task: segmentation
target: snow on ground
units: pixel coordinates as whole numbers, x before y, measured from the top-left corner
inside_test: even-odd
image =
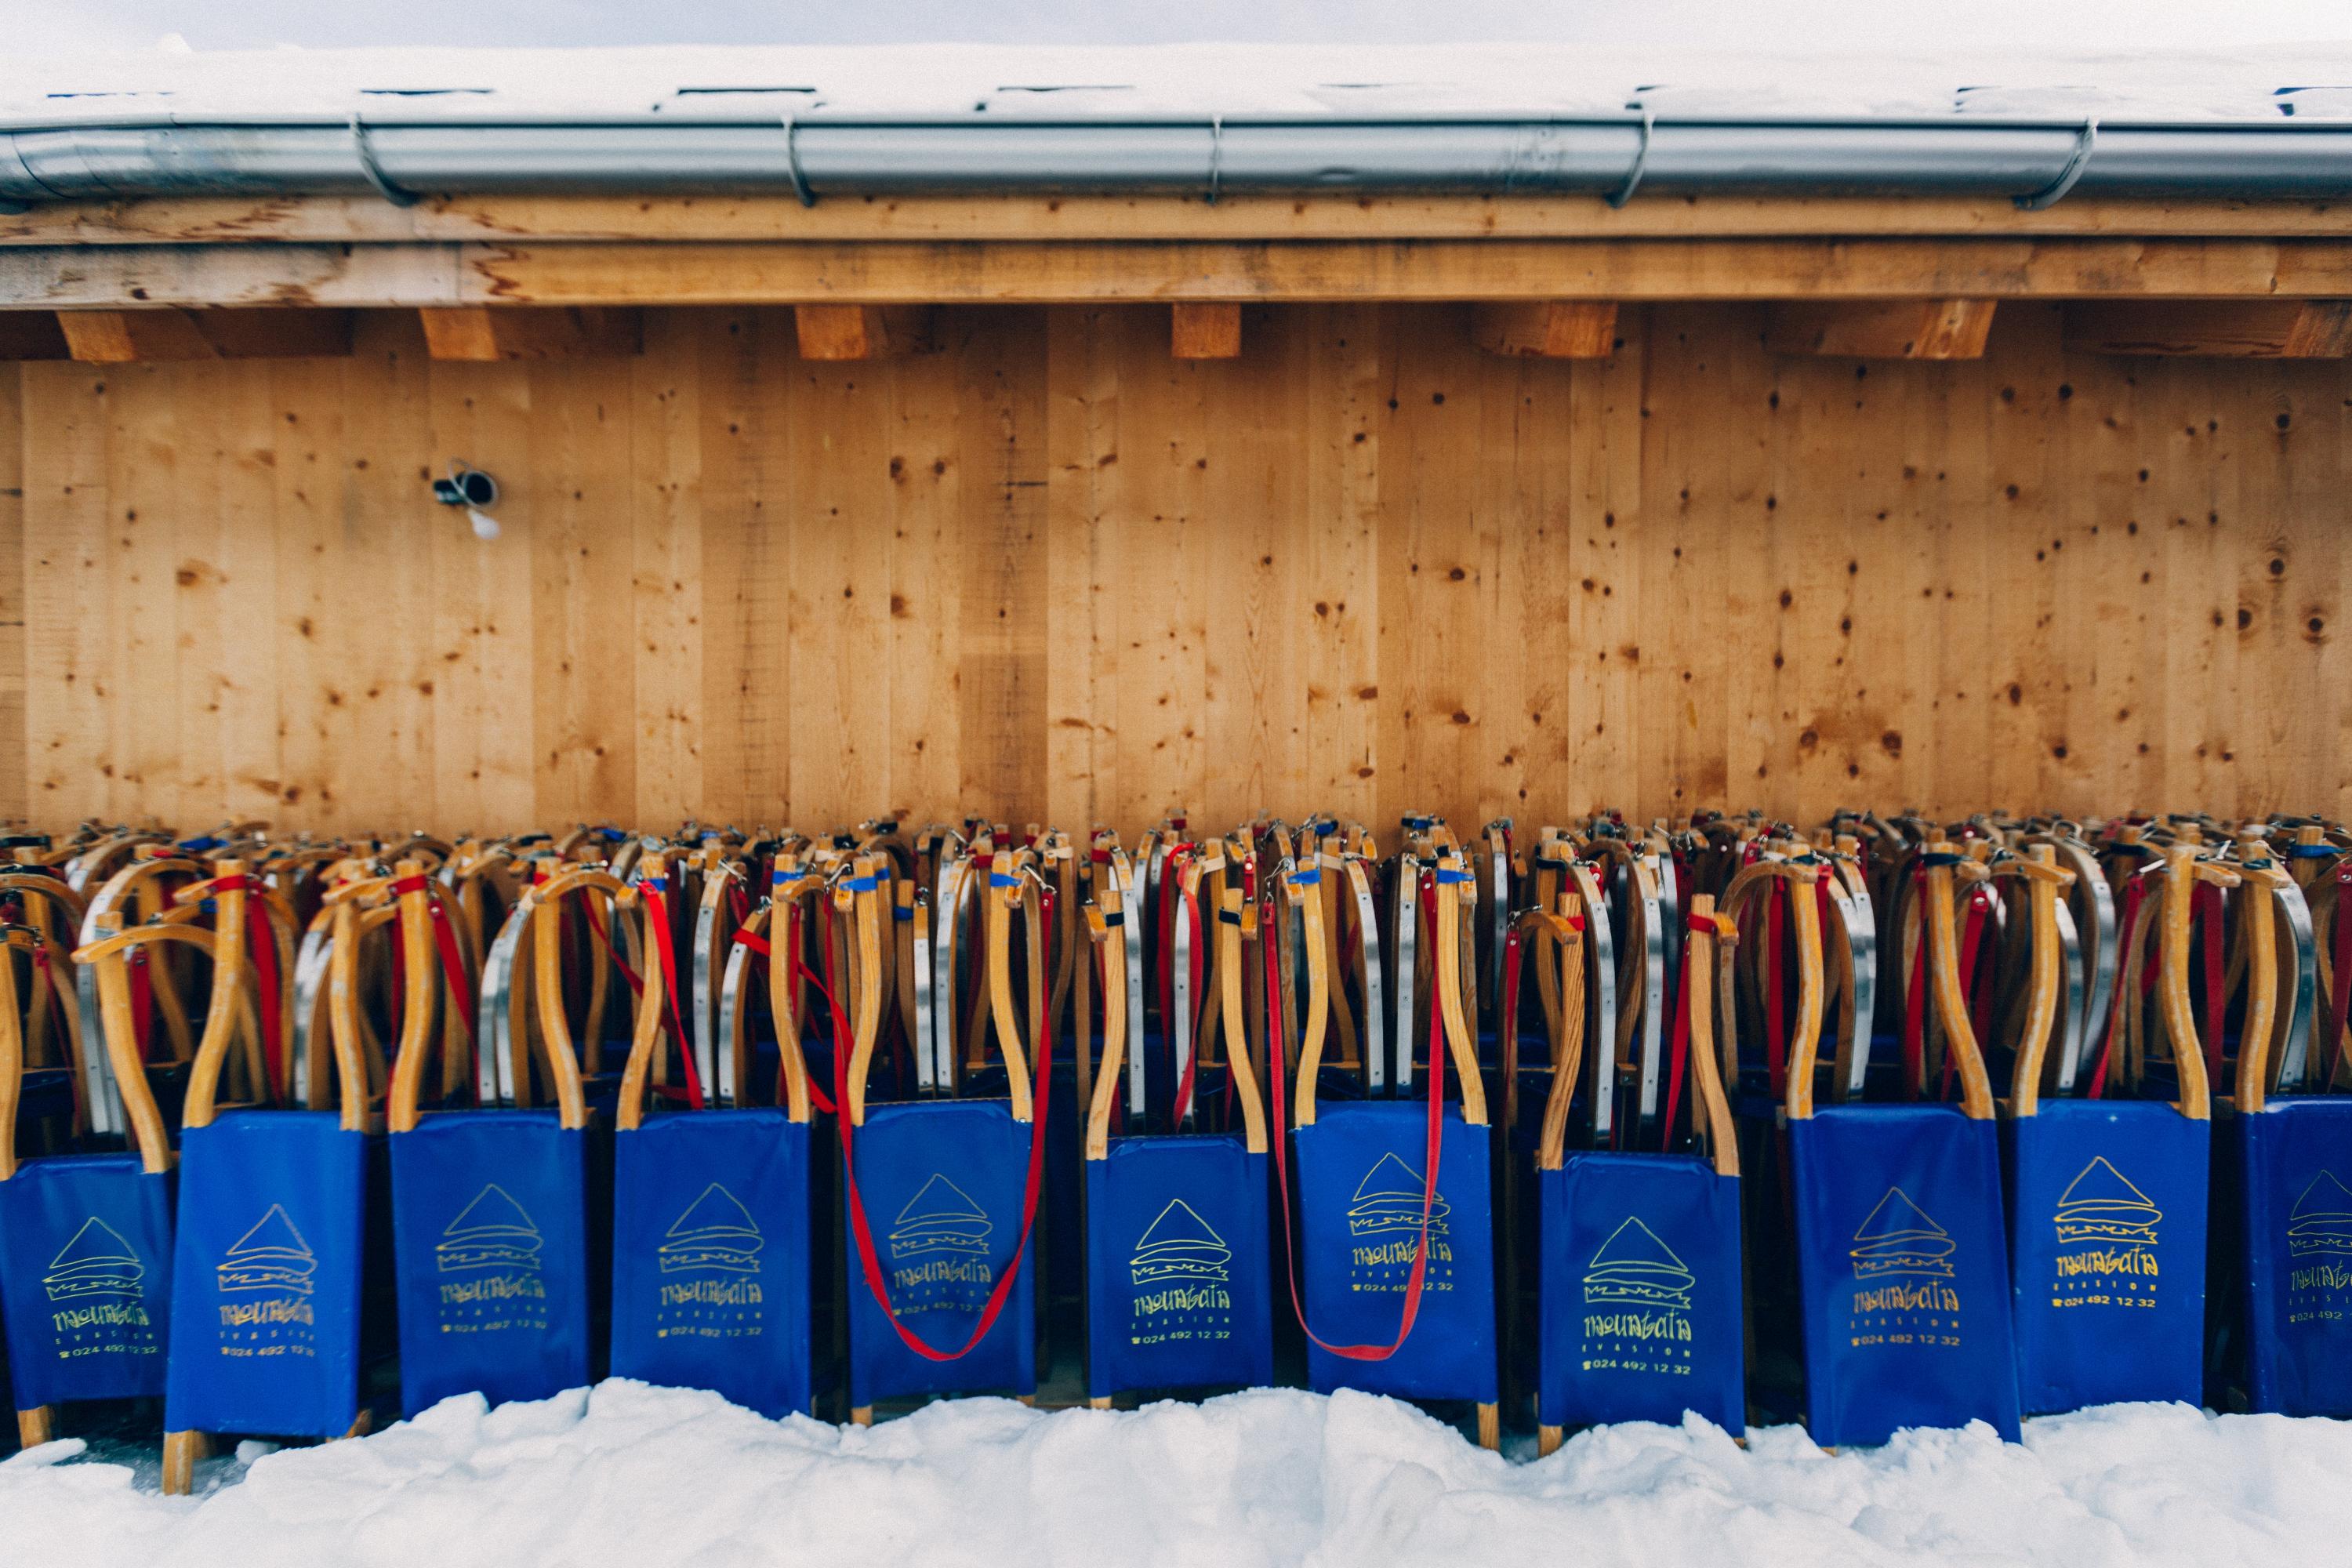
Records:
[[[752,1564],[1087,1564],[1345,1565],[1570,1562],[1580,1568],[1843,1568],[1845,1564],[2319,1565],[2352,1556],[2352,1424],[2266,1416],[2210,1417],[2182,1405],[2119,1406],[2028,1424],[2023,1445],[2003,1445],[1986,1428],[1904,1434],[1882,1450],[1826,1455],[1795,1427],[1758,1432],[1746,1451],[1713,1427],[1630,1426],[1587,1432],[1549,1458],[1520,1462],[1480,1451],[1412,1407],[1372,1396],[1267,1390],[1132,1412],[1036,1412],[1002,1399],[943,1403],[870,1429],[764,1420],[707,1394],[618,1382],[488,1412],[478,1397],[457,1398],[373,1437],[219,1463],[198,1500],[164,1500],[128,1467],[82,1460],[79,1441],[58,1442],[0,1463],[1,1560],[97,1568],[246,1567],[746,1568]]]

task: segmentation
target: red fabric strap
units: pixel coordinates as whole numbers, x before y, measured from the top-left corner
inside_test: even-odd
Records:
[[[447,988],[463,1018],[468,1037],[476,1031],[476,1000],[471,989],[455,931],[446,910],[445,894],[440,885],[428,877],[396,879],[391,890],[399,895],[422,890],[426,896],[434,942]]]
[[[907,1348],[928,1360],[941,1363],[959,1359],[975,1350],[994,1326],[1023,1268],[1036,1215],[1041,1188],[1052,1075],[1053,1023],[1047,1007],[1033,1080],[1032,1136],[1024,1187],[1022,1231],[1010,1264],[998,1279],[971,1333],[963,1345],[950,1352],[936,1349],[902,1321],[891,1302],[865,1212],[853,1159],[854,1119],[845,1114],[838,1121],[851,1228],[866,1285]],[[837,1000],[804,965],[798,972],[818,989],[831,1013],[835,1034],[835,1103],[848,1105],[850,1048],[847,1021]],[[1045,893],[1043,911],[1050,923],[1052,894]]]
[[[1291,1221],[1286,1154],[1286,1077],[1274,926],[1275,903],[1270,889],[1260,924],[1265,960],[1274,1146],[1277,1177],[1276,1205],[1282,1214],[1286,1275],[1295,1315],[1307,1338],[1328,1353],[1359,1362],[1381,1362],[1394,1355],[1405,1343],[1416,1321],[1425,1285],[1429,1224],[1433,1206],[1441,1153],[1444,1055],[1433,1051],[1430,1067],[1424,1192],[1414,1260],[1409,1274],[1397,1337],[1388,1345],[1334,1345],[1316,1335],[1307,1321],[1297,1279],[1296,1246]]]
[[[1671,1056],[1661,1143],[1661,1151],[1672,1149],[1675,1119],[1690,1048],[1692,978],[1696,966],[1696,949],[1686,942],[1681,980],[1676,993],[1671,1032]]]
[[[2127,989],[2119,973],[2105,1028],[2086,1094],[2090,1100],[2102,1099],[2116,1042],[2119,1036]],[[2145,885],[2136,877],[2126,882],[2124,904],[2119,928],[2118,971],[2130,954],[2145,898]]]
[[[1923,924],[1916,942],[1909,982],[1906,991],[1903,1048],[1906,1095],[1916,1101],[1925,1091],[1924,1039],[1927,995],[1928,929]]]
[[[2333,920],[2333,943],[2331,1014],[2332,1026],[2321,1048],[2316,1084],[2322,1089],[2332,1084],[2348,1019],[2352,1021],[2352,859],[2347,859],[2337,872],[2337,900]]]
[[[642,994],[643,979],[625,960],[609,933],[605,924],[592,900],[585,906],[587,923],[600,944],[624,976],[633,994]]]
[[[1784,902],[1767,892],[1768,914],[1763,961],[1767,990],[1767,1053],[1769,1079],[1772,1099],[1777,1102],[1784,1100],[1786,1074],[1786,1023],[1784,1016]]]
[[[649,880],[640,885],[640,895],[647,908],[652,927],[656,965],[663,981],[669,1018],[678,1045],[678,1052],[686,1082],[687,1102],[692,1110],[703,1110],[705,1101],[691,1040],[684,1028],[678,999],[674,949],[666,888]]]
[[[247,904],[247,942],[256,971],[259,1020],[270,1099],[276,1100],[288,1091],[278,951],[270,913],[263,900],[255,898]]]
[[[2224,973],[2222,892],[2218,886],[2200,883],[2196,889],[2195,902],[2200,926],[2207,1055],[2210,1082],[2221,1081],[2224,1047],[2223,1031],[2226,1005]]]

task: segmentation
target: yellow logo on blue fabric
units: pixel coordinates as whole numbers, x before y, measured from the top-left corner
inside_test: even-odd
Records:
[[[1850,1250],[1857,1278],[1867,1279],[1895,1275],[1916,1275],[1949,1278],[1954,1274],[1950,1256],[1956,1246],[1948,1233],[1899,1187],[1890,1187],[1855,1232]]]
[[[1629,1217],[1603,1242],[1588,1265],[1583,1279],[1585,1301],[1688,1310],[1696,1278],[1679,1258],[1639,1217]]]
[[[2052,1255],[2051,1305],[2060,1309],[2088,1307],[2155,1308],[2159,1270],[2158,1227],[2163,1212],[2104,1156],[2094,1158],[2060,1195],[2053,1221],[2059,1248]]]
[[[984,1213],[963,1191],[942,1174],[935,1172],[900,1211],[888,1236],[893,1260],[931,1253],[962,1253],[984,1256],[992,1225]]]
[[[1229,1279],[1230,1248],[1200,1215],[1181,1199],[1171,1200],[1142,1234],[1129,1261],[1132,1282],[1140,1286],[1182,1278],[1223,1281]]]
[[[1142,1233],[1130,1257],[1129,1270],[1133,1288],[1129,1337],[1130,1345],[1141,1346],[1180,1341],[1225,1341],[1231,1339],[1230,1248],[1198,1212],[1180,1198],[1170,1201]]]
[[[1394,1152],[1386,1152],[1374,1163],[1356,1188],[1346,1215],[1350,1237],[1350,1290],[1374,1292],[1402,1291],[1406,1289],[1416,1253],[1420,1251],[1425,1179]],[[1427,1259],[1423,1273],[1423,1289],[1434,1291],[1453,1289],[1448,1216],[1451,1208],[1442,1194],[1431,1194],[1427,1228]]]
[[[758,1255],[763,1245],[761,1234],[750,1213],[723,1185],[714,1183],[682,1214],[667,1233],[668,1238],[656,1253],[662,1271],[705,1270],[754,1273],[758,1270]]]
[[[1384,1153],[1360,1183],[1348,1213],[1349,1228],[1353,1235],[1361,1236],[1385,1230],[1407,1230],[1420,1232],[1426,1180],[1393,1152]],[[1429,1231],[1433,1237],[1444,1233],[1450,1207],[1442,1193],[1433,1194],[1429,1210]]]
[[[317,1262],[315,1255],[280,1205],[275,1205],[227,1251],[216,1269],[219,1289],[224,1293],[278,1290],[307,1296],[312,1292]]]
[[[1689,1315],[1696,1277],[1679,1257],[1639,1216],[1629,1216],[1610,1234],[1588,1262],[1582,1279],[1584,1303],[1581,1370],[1690,1376],[1693,1331]]]
[[[763,1332],[763,1289],[757,1277],[763,1237],[749,1210],[723,1185],[713,1183],[677,1218],[656,1255],[663,1279],[657,1299],[657,1338],[682,1335],[709,1339],[755,1337]]]
[[[2290,1255],[2297,1257],[2330,1253],[2352,1253],[2352,1192],[2330,1171],[2323,1170],[2307,1184],[2291,1211],[2287,1234]]]
[[[137,1298],[145,1270],[131,1243],[92,1215],[53,1258],[43,1282],[48,1299],[54,1301],[108,1295]]]
[[[530,1217],[501,1186],[490,1183],[448,1224],[436,1250],[436,1268],[443,1273],[500,1268],[536,1270],[540,1266],[542,1237]]]
[[[309,1299],[314,1291],[317,1258],[281,1205],[275,1205],[225,1253],[215,1273],[222,1296],[255,1297],[258,1300],[222,1300],[217,1309],[222,1332],[218,1347],[222,1355],[239,1358],[283,1355],[314,1355],[314,1309]]]
[[[550,1315],[541,1266],[542,1235],[530,1215],[502,1186],[488,1183],[446,1226],[435,1253],[436,1272],[448,1277],[438,1287],[442,1333],[469,1333],[508,1330],[540,1331],[549,1327]]]
[[[2161,1210],[2104,1157],[2095,1157],[2061,1194],[2055,1215],[2056,1236],[2062,1244],[2095,1243],[2113,1247],[2146,1247],[2156,1246]]]

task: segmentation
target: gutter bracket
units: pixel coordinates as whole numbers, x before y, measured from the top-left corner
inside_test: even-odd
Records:
[[[1604,199],[1612,209],[1622,209],[1632,200],[1644,177],[1654,132],[1654,113],[1638,100],[1627,107],[1640,110],[1641,140],[1637,153],[1622,186]]]
[[[797,151],[797,124],[795,117],[789,111],[782,119],[784,131],[787,171],[793,191],[803,208],[812,208],[816,203],[816,195],[807,181]]]
[[[393,206],[405,208],[416,205],[421,197],[392,182],[380,165],[360,112],[354,110],[349,119],[349,127],[361,169],[368,183],[383,200]]]
[[[2097,140],[2100,121],[2095,117],[2085,121],[2078,132],[2074,149],[2069,160],[2053,182],[2036,193],[2012,197],[2013,205],[2021,211],[2041,211],[2054,205],[2073,189],[2084,173]]]

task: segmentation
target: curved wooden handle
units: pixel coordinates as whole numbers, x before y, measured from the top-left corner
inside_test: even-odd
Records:
[[[1740,1173],[1734,1121],[1726,1089],[1718,1072],[1713,1037],[1715,1001],[1713,984],[1716,938],[1737,935],[1729,918],[1716,915],[1713,896],[1700,893],[1691,900],[1686,975],[1689,1029],[1688,1051],[1696,1104],[1705,1120],[1705,1143],[1718,1175],[1735,1177]]]
[[[1826,862],[1798,859],[1770,863],[1770,874],[1782,879],[1790,905],[1790,933],[1798,965],[1798,1005],[1790,1037],[1791,1047],[1783,1108],[1790,1120],[1809,1119],[1814,1112],[1814,1088],[1823,1014],[1824,972],[1818,904],[1812,890],[1814,880],[1825,872]],[[1735,889],[1741,888],[1745,871],[1732,882]],[[1781,889],[1767,889],[1767,898],[1778,895]],[[1762,862],[1748,870],[1765,869]]]
[[[578,1051],[572,1037],[562,986],[562,936],[560,893],[551,899],[549,889],[571,884],[575,876],[602,873],[560,873],[526,891],[522,901],[535,910],[530,922],[534,951],[534,995],[542,1058],[553,1089],[560,1126],[569,1130],[585,1128],[587,1114]],[[649,992],[662,984],[661,975],[649,972],[644,983]],[[517,1089],[520,1101],[522,1076],[519,1072]]]
[[[106,1053],[144,1170],[156,1174],[170,1169],[173,1157],[165,1123],[154,1098],[139,1049],[132,1012],[126,951],[119,955],[99,960],[77,960],[93,964],[100,1004],[100,1022]],[[120,932],[123,917],[118,910],[107,910],[98,914],[95,923],[100,947]]]
[[[2261,1112],[2276,1080],[2281,1059],[2273,1050],[2278,985],[2275,916],[2275,885],[2290,880],[2273,860],[2266,859],[2242,868],[2251,895],[2241,900],[2249,937],[2248,992],[2236,1075],[2236,1104],[2242,1114]]]
[[[797,857],[786,851],[777,856],[771,875],[770,949],[767,970],[772,1015],[779,1046],[781,1073],[789,1121],[806,1124],[813,1117],[808,1069],[801,1040],[800,1010],[801,979],[792,967],[802,948],[802,900],[819,885],[801,875]],[[863,1084],[852,1086],[861,1110],[856,1125],[862,1125]]]
[[[989,997],[992,1022],[1005,1064],[1014,1121],[1031,1121],[1034,1104],[1027,1063],[1016,1018],[1010,970],[1011,921],[1016,905],[1026,909],[1030,924],[1029,957],[1033,1013],[1042,1007],[1042,921],[1018,870],[1027,863],[1023,856],[998,851],[989,872]],[[995,868],[1008,860],[1017,868],[1009,874]]]
[[[1551,1027],[1550,1042],[1552,1076],[1539,1135],[1537,1160],[1538,1169],[1557,1170],[1564,1165],[1567,1128],[1576,1086],[1581,1071],[1586,1022],[1584,998],[1585,935],[1580,922],[1574,919],[1575,893],[1555,891],[1556,913],[1530,910],[1520,918],[1527,930],[1543,932],[1559,968],[1553,974],[1556,1002],[1546,1009]],[[1516,999],[1506,993],[1503,1005],[1516,1012]]]
[[[209,1126],[215,1111],[219,1080],[238,1022],[238,1005],[246,979],[244,862],[222,859],[212,868],[224,885],[215,892],[210,995],[204,1029],[195,1052],[182,1116],[184,1128]],[[265,1085],[273,1098],[278,1086]]]
[[[1988,1120],[1994,1114],[1989,1077],[1969,1013],[1963,980],[1959,971],[1953,895],[1953,861],[1958,856],[1951,844],[1939,842],[1930,846],[1925,874],[1932,994],[1948,1050],[1955,1054],[1961,1088],[1961,1108],[1970,1119]]]
[[[395,939],[401,943],[404,992],[400,1030],[387,1105],[387,1129],[395,1133],[413,1131],[418,1124],[422,1081],[429,1060],[439,973],[430,930],[429,892],[420,885],[398,894],[398,928]],[[421,860],[404,859],[396,866],[396,880],[415,884],[424,882],[425,868]]]
[[[2060,892],[2073,883],[2073,874],[2056,865],[2054,848],[2046,843],[2029,846],[2026,859],[2003,863],[2002,873],[2023,876],[2027,883],[2027,906],[2031,951],[2027,1007],[2013,1071],[2011,1101],[2011,1113],[2021,1119],[2037,1114],[2041,1081],[2049,1044],[2054,1036],[2062,958],[2057,917]]]
[[[1444,1033],[1461,1083],[1461,1101],[1465,1121],[1471,1126],[1485,1126],[1488,1121],[1483,1077],[1478,1060],[1476,1037],[1466,1022],[1461,967],[1462,908],[1475,894],[1475,882],[1457,850],[1450,850],[1439,860],[1436,879],[1437,928],[1435,948],[1438,990]]]
[[[1307,961],[1308,992],[1297,1068],[1297,1125],[1303,1127],[1313,1124],[1321,1059],[1328,1033],[1329,976],[1326,956],[1318,870],[1296,870],[1283,879],[1282,898],[1302,915],[1304,925],[1303,945]],[[1261,940],[1275,940],[1276,932],[1261,932]]]
[[[1104,998],[1105,1035],[1103,1053],[1089,1100],[1085,1159],[1107,1160],[1109,1122],[1118,1096],[1120,1069],[1126,1047],[1126,970],[1122,925],[1126,917],[1118,888],[1107,885],[1101,889],[1097,904],[1086,910],[1086,919],[1092,952],[1099,958]]]
[[[2164,858],[2158,986],[2164,1023],[2182,1094],[2175,1103],[2183,1114],[2200,1121],[2210,1116],[2210,1090],[2203,1046],[2200,1041],[2189,989],[2189,954],[2196,883],[2200,880],[2195,844],[2179,841],[2166,847]],[[2252,1107],[2240,1101],[2240,1110],[2261,1110],[2259,1089]]]

